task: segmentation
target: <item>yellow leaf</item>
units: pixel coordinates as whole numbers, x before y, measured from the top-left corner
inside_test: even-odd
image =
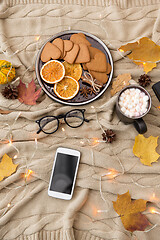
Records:
[[[143,135],[139,134],[139,135],[135,137],[135,142],[133,148],[133,152],[135,156],[139,157],[141,162],[145,165],[151,166],[152,161],[153,162],[157,162],[157,161],[160,156],[155,150],[157,146],[158,136],[156,137],[151,136],[147,138],[146,139]]]
[[[118,214],[121,218],[121,220],[126,230],[130,231],[132,232],[137,230],[142,231],[144,231],[147,226],[151,224],[149,222],[145,215],[141,214],[146,208],[146,201],[142,199],[135,200],[131,200],[131,197],[129,191],[124,194],[120,195],[118,195],[117,200],[114,202],[113,200],[113,205],[114,209]]]
[[[128,58],[130,58],[134,63],[138,65],[142,65],[144,69],[145,73],[147,73],[157,66],[156,62],[160,60],[160,46],[155,44],[153,41],[146,37],[144,37],[133,43],[129,43],[120,47],[119,50],[122,51],[127,52],[125,51],[130,51],[132,52],[128,54]]]
[[[0,181],[1,181],[6,177],[10,176],[11,174],[15,172],[18,165],[19,164],[15,165],[17,164],[13,164],[12,159],[13,158],[11,158],[6,154],[5,153],[1,161],[0,166]]]

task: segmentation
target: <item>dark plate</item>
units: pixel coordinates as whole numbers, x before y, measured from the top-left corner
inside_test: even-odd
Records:
[[[70,31],[65,31],[57,34],[53,36],[45,42],[39,51],[37,56],[36,63],[36,75],[39,83],[42,88],[47,95],[54,100],[61,103],[68,105],[74,105],[74,106],[87,104],[95,100],[101,96],[105,91],[108,87],[111,81],[113,73],[113,61],[109,50],[107,47],[100,39],[93,35],[89,33],[82,31],[68,30]],[[109,62],[112,67],[111,73],[108,76],[108,80],[101,90],[97,95],[93,94],[92,95],[88,95],[88,98],[83,97],[83,95],[80,95],[80,91],[73,99],[69,100],[63,100],[57,97],[53,89],[53,85],[44,82],[41,77],[40,74],[40,70],[43,64],[44,64],[40,59],[41,53],[44,47],[47,42],[52,42],[55,38],[59,37],[64,40],[66,39],[69,40],[72,34],[76,33],[80,33],[78,32],[84,33],[86,37],[86,39],[90,42],[92,46],[101,50],[106,56],[107,62]],[[82,81],[80,78],[79,82],[80,84],[80,88],[84,86],[86,86]]]

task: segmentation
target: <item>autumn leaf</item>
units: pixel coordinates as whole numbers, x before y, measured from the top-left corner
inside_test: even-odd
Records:
[[[160,46],[156,45],[153,41],[146,37],[144,37],[133,43],[129,43],[120,47],[119,50],[122,51],[127,52],[125,51],[130,51],[132,52],[127,55],[129,59],[133,60],[134,63],[138,65],[142,65],[144,69],[145,73],[147,73],[157,66],[156,62],[160,60]]]
[[[113,83],[112,85],[111,96],[112,96],[114,95],[125,87],[129,85],[130,84],[129,82],[131,79],[131,74],[127,73],[123,73],[125,74],[118,75],[116,79]]]
[[[152,161],[153,162],[157,162],[157,161],[160,156],[155,150],[157,146],[158,136],[156,137],[151,136],[147,138],[146,139],[143,135],[139,134],[139,135],[135,137],[135,142],[133,147],[133,151],[134,155],[140,158],[140,160],[144,165],[151,166]]]
[[[11,113],[11,111],[5,110],[0,109],[0,114],[7,114]]]
[[[36,101],[38,98],[40,94],[41,90],[41,88],[40,88],[36,91],[35,92],[36,86],[34,80],[32,80],[28,85],[28,89],[25,84],[20,80],[20,82],[18,86],[18,100],[22,103],[23,103],[27,105],[36,105]]]
[[[146,216],[141,213],[141,212],[145,211],[146,207],[146,201],[142,199],[135,200],[131,200],[131,197],[129,191],[124,194],[120,195],[119,194],[116,201],[113,201],[113,205],[114,209],[118,214],[120,217],[125,229],[131,232],[138,230],[140,231],[144,231],[147,226],[151,224],[150,223],[146,217]]]
[[[15,172],[18,165],[19,164],[15,165],[17,164],[13,164],[12,159],[13,158],[11,158],[6,154],[5,153],[1,161],[0,166],[0,181],[1,181],[6,177],[10,176],[11,174]]]

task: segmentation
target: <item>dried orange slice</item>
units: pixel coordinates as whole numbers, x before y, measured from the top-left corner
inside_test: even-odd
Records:
[[[69,76],[65,76],[62,80],[54,85],[54,91],[56,95],[60,98],[64,100],[68,100],[71,99],[76,96],[79,90],[80,86],[79,87],[79,82],[73,78]]]
[[[73,64],[69,64],[68,62],[64,61],[63,64],[65,68],[65,74],[66,76],[70,76],[77,80],[78,81],[81,77],[82,73],[82,69],[81,64],[77,63]]]
[[[52,84],[56,83],[62,80],[65,74],[65,69],[63,64],[59,61],[55,60],[50,60],[52,61],[49,61],[42,66],[40,73],[42,79],[46,82]]]

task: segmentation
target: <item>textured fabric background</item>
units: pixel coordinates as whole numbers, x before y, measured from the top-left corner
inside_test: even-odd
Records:
[[[160,160],[151,167],[142,165],[139,159],[133,155],[132,149],[137,132],[132,125],[125,125],[119,121],[113,110],[116,96],[111,98],[109,88],[102,97],[86,107],[86,117],[91,120],[89,124],[85,123],[80,129],[71,129],[62,124],[66,131],[62,133],[61,129],[49,137],[42,133],[36,136],[37,126],[35,120],[49,113],[55,115],[72,109],[71,107],[58,104],[50,99],[42,92],[36,106],[29,106],[22,104],[17,100],[6,100],[0,93],[0,108],[4,110],[12,110],[10,114],[0,116],[0,138],[3,139],[7,137],[10,125],[14,141],[13,145],[18,149],[20,153],[14,163],[19,164],[16,173],[0,182],[0,239],[9,240],[61,240],[100,240],[104,239],[125,240],[133,239],[144,240],[158,240],[160,232],[159,223],[160,219],[159,215],[150,215],[147,207],[154,204],[159,210],[160,188]],[[37,51],[46,40],[57,32],[70,29],[83,30],[91,33],[103,40],[110,50],[114,61],[114,80],[118,74],[130,73],[136,82],[144,70],[127,59],[123,59],[119,54],[116,49],[123,44],[137,40],[145,35],[160,45],[160,0],[52,0],[5,0],[0,2],[0,59],[10,60],[16,68],[17,76],[20,76],[23,82],[28,83],[35,77],[34,65]],[[69,147],[80,150],[82,154],[73,199],[69,201],[60,200],[52,198],[47,195],[47,190],[55,152],[58,146]],[[136,232],[132,235],[124,229],[120,219],[113,209],[112,201],[116,200],[118,194],[122,194],[129,190],[132,198],[137,199],[141,198],[150,201],[147,206],[146,214],[153,225],[158,224],[155,228],[148,232]],[[159,123],[160,111],[155,107],[159,105],[150,85],[147,89],[151,95],[153,103],[151,111],[145,118],[148,128],[145,137],[160,135]],[[94,147],[89,146],[87,139],[97,137],[101,139],[102,130],[96,119],[96,112],[100,123],[104,129],[112,128],[116,133],[118,139],[111,144],[101,143]],[[100,194],[100,176],[107,172],[107,168],[114,168],[122,174],[114,180],[102,179],[102,189],[105,203]],[[6,153],[12,157],[17,153],[14,147],[4,144],[0,144],[0,158]],[[159,65],[149,74],[152,79],[152,84],[160,80],[160,70]],[[26,183],[20,174],[25,172],[26,168],[34,170],[34,174]],[[38,148],[33,158],[32,157],[35,150],[35,137],[38,138]],[[96,213],[96,209],[108,210],[108,213]],[[12,204],[6,212],[6,208],[8,203]],[[39,42],[35,41],[36,36],[40,36]],[[16,118],[21,111],[20,116],[15,123]],[[157,150],[160,153],[159,146]]]

